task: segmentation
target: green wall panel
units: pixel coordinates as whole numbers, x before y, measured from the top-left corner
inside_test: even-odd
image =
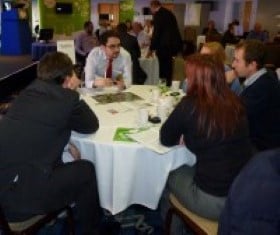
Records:
[[[134,7],[135,1],[133,0],[120,0],[120,7],[119,20],[120,22],[124,22],[129,19],[130,20],[132,21],[134,16]]]
[[[60,0],[56,2],[65,2],[69,3],[69,2],[73,4],[73,13],[68,15],[66,14],[56,14],[55,9],[55,0],[39,0],[40,22],[40,28],[54,28],[54,34],[61,34],[70,35],[74,32],[83,29],[84,22],[90,19],[90,0],[71,0],[73,1],[65,0]]]

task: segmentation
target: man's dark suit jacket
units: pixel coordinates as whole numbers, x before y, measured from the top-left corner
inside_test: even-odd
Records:
[[[269,235],[279,235],[280,215],[279,207],[280,189],[280,149],[274,149],[276,150],[265,151],[260,153],[251,160],[243,169],[233,182],[224,207],[219,223],[219,230],[218,235]]]
[[[273,71],[268,71],[259,78],[251,85],[247,87],[242,91],[241,96],[244,101],[248,116],[250,131],[250,135],[253,142],[258,150],[262,150],[280,147],[280,86],[279,82],[277,78],[272,72]]]
[[[176,55],[182,48],[182,41],[178,26],[177,21],[175,17],[172,12],[167,9],[163,7],[160,7],[158,11],[155,14],[153,18],[154,24],[154,29],[151,41],[150,49],[155,51],[162,50],[169,50],[172,55]]]
[[[120,32],[120,36],[121,46],[124,48],[130,53],[133,65],[133,84],[144,84],[145,81],[147,77],[146,73],[143,70],[140,66],[139,59],[141,55],[141,53],[140,48],[138,43],[137,38],[125,32]]]
[[[65,146],[68,142],[72,130],[83,133],[92,133],[98,129],[99,123],[97,118],[84,101],[80,100],[78,93],[69,89],[65,89],[58,85],[49,83],[39,80],[35,80],[32,84],[27,87],[16,99],[7,113],[0,121],[0,195],[1,205],[5,208],[24,213],[30,211],[32,208],[45,207],[38,194],[43,192],[44,183],[52,173],[53,170],[62,163],[61,157]],[[17,185],[25,186],[21,187],[22,191],[18,192]]]

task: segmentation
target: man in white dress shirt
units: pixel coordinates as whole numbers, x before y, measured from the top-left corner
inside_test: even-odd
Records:
[[[132,80],[132,63],[130,55],[127,51],[120,46],[120,40],[119,35],[116,31],[110,30],[102,34],[100,38],[100,46],[93,49],[88,56],[86,61],[85,72],[85,85],[87,88],[98,87],[105,87],[115,85],[120,89],[124,89],[130,85]]]

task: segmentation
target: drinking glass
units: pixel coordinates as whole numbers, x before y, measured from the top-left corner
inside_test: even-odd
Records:
[[[166,87],[167,89],[166,83],[166,79],[160,79],[159,78],[158,87],[161,92],[162,93],[166,92]]]

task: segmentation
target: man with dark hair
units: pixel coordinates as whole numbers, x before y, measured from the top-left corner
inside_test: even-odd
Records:
[[[147,57],[151,56],[153,51],[155,51],[159,61],[160,78],[167,80],[167,85],[170,86],[172,79],[172,57],[178,54],[178,53],[182,48],[182,41],[178,26],[177,21],[173,13],[167,9],[161,6],[160,2],[156,0],[152,0],[150,3],[150,7],[153,15],[153,19],[154,27],[150,46],[150,50],[148,53]]]
[[[120,89],[123,89],[131,84],[132,76],[132,65],[131,58],[129,54],[126,50],[121,47],[120,36],[116,31],[110,30],[103,33],[100,38],[100,46],[93,49],[90,53],[87,59],[85,69],[85,83],[86,87],[90,88],[95,87],[105,87],[115,85]]]
[[[68,142],[72,131],[88,134],[93,133],[100,127],[97,117],[84,101],[79,98],[79,94],[75,90],[80,83],[73,70],[73,64],[68,56],[60,52],[53,52],[45,55],[38,64],[36,80],[20,93],[5,116],[0,120],[0,163],[1,167],[0,176],[0,195],[1,205],[9,221],[13,222],[25,220],[35,215],[44,214],[66,206],[74,202],[77,209],[77,218],[81,225],[82,235],[99,234],[100,210],[95,171],[93,164],[85,160],[78,159],[69,163],[63,163],[61,159],[64,148]]]
[[[138,84],[143,85],[147,77],[146,73],[143,70],[140,66],[139,59],[141,55],[141,53],[137,38],[129,34],[128,31],[127,27],[125,23],[121,23],[117,26],[117,30],[120,36],[120,38],[121,46],[127,50],[130,54],[132,61],[133,67],[132,72],[133,76],[133,84]]]
[[[98,46],[98,40],[94,32],[94,28],[92,22],[90,21],[86,21],[84,24],[84,31],[81,32],[76,36],[74,41],[75,43],[76,58],[78,62],[80,62],[83,66],[85,65],[85,61],[88,54],[94,47]]]
[[[266,53],[264,44],[258,40],[247,40],[236,45],[232,66],[237,76],[245,78],[244,87],[241,96],[243,99],[246,107],[249,123],[251,140],[258,150],[262,150],[280,147],[280,84],[275,74],[264,67],[265,53]]]

